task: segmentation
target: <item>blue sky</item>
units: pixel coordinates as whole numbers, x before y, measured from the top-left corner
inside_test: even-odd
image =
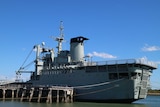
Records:
[[[64,30],[64,34],[66,41],[63,45],[63,49],[69,49],[69,42],[70,38],[78,36],[85,36],[91,40],[85,42],[85,54],[90,54],[94,56],[92,60],[114,60],[121,59],[140,58],[144,57],[150,60],[155,62],[160,63],[160,0],[0,0],[0,36],[1,40],[0,45],[1,52],[0,57],[1,61],[0,72],[0,78],[15,78],[15,71],[19,69],[22,64],[32,48],[36,44],[40,44],[41,42],[45,42],[47,47],[51,47],[56,48],[57,43],[52,40],[50,36],[59,36],[59,29],[60,21],[63,21]],[[151,80],[152,86],[156,88],[160,88],[160,83],[159,79],[160,73],[159,69],[154,71]],[[35,55],[34,52],[28,62],[32,61]],[[22,76],[25,77],[25,74]]]

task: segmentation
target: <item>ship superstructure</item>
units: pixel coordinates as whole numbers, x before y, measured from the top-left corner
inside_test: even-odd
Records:
[[[30,82],[34,85],[55,86],[70,86],[74,88],[76,92],[75,96],[75,100],[80,101],[85,101],[112,102],[110,101],[117,102],[124,102],[129,103],[134,101],[140,99],[146,98],[148,89],[150,88],[150,77],[152,73],[152,70],[157,69],[157,64],[153,62],[147,60],[143,58],[137,59],[114,60],[110,61],[95,62],[90,60],[85,60],[86,57],[84,53],[84,41],[89,40],[88,38],[81,36],[71,38],[70,43],[70,50],[62,50],[62,43],[64,39],[63,32],[62,33],[63,28],[61,24],[60,31],[60,36],[56,40],[58,43],[57,51],[57,55],[55,55],[55,50],[46,48],[44,45],[36,45],[33,47],[37,50],[36,53],[35,68],[35,72],[32,73]]]

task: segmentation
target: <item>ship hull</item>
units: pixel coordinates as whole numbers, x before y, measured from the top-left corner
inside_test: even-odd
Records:
[[[109,81],[107,72],[101,72],[87,73],[83,70],[79,70],[72,73],[64,74],[55,74],[45,75],[41,75],[38,81],[31,80],[30,82],[32,82],[34,86],[35,85],[48,85],[67,86],[74,87],[75,91],[74,97],[76,101],[85,101],[104,102],[121,102],[130,103],[138,99],[136,97],[135,99],[134,84],[134,80],[124,79],[120,79]]]
[[[135,98],[133,87],[133,83],[132,81],[124,80],[117,80],[115,81],[111,81],[107,83],[109,84],[101,85],[95,85],[95,87],[90,87],[77,89],[76,92],[75,99],[78,101],[83,101],[100,102],[112,102],[121,103],[119,102],[124,103],[130,103],[138,99]]]

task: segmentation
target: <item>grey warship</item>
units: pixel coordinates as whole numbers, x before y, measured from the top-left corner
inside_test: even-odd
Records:
[[[90,56],[84,54],[84,41],[90,40],[88,38],[81,36],[75,37],[70,39],[70,50],[62,50],[62,43],[64,40],[63,31],[63,27],[61,23],[60,28],[60,36],[54,39],[58,42],[57,50],[58,48],[57,54],[55,54],[55,50],[52,48],[46,48],[44,44],[34,46],[34,49],[36,49],[35,67],[35,71],[32,73],[29,81],[26,82],[31,83],[34,85],[53,86],[64,86],[73,87],[75,91],[74,97],[76,101],[82,101],[105,102],[112,102],[116,103],[117,102],[130,103],[137,100],[146,98],[148,89],[150,88],[150,77],[154,69],[157,69],[157,64],[148,60],[143,58],[137,59],[112,60],[106,61],[100,61],[96,62],[91,60],[89,60]],[[16,73],[22,73],[24,69],[20,68]]]

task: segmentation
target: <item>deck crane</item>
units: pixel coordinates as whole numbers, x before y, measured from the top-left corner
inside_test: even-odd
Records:
[[[31,54],[32,54],[33,50],[33,48],[30,52],[21,66],[16,72],[16,80],[14,81],[18,82],[22,81],[21,77],[21,73],[33,73],[35,71],[29,71],[25,70],[25,69],[30,66],[35,62],[33,61],[27,65],[25,67],[24,65],[28,59]],[[24,67],[23,68],[23,66],[24,66]]]
[[[19,69],[19,70],[16,71],[16,81],[20,81],[21,77],[21,73],[32,73],[34,78],[36,79],[40,74],[41,71],[43,67],[43,60],[46,60],[42,58],[44,57],[41,57],[41,54],[45,53],[49,53],[47,52],[51,53],[51,60],[54,60],[54,51],[53,49],[49,49],[44,47],[45,43],[43,41],[41,45],[35,45],[28,55],[23,63]],[[25,67],[24,65],[33,51],[35,51],[36,49],[36,59],[27,65]],[[33,71],[26,71],[25,69],[29,66],[33,64],[33,62],[35,66],[35,70]]]

